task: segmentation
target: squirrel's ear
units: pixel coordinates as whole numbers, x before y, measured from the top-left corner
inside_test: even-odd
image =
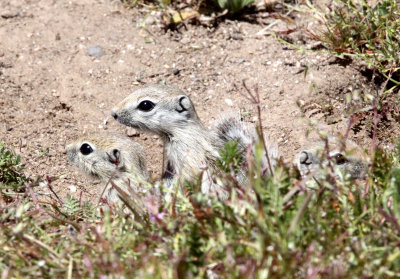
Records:
[[[181,95],[177,97],[176,102],[175,110],[179,113],[181,113],[187,111],[191,108],[191,102],[189,98],[185,95]]]
[[[108,157],[110,162],[116,165],[119,165],[121,161],[121,153],[119,149],[114,149],[109,153],[107,153]]]

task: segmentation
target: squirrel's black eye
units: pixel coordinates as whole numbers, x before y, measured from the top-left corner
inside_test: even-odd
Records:
[[[146,111],[144,112],[151,111],[155,106],[156,105],[152,102],[148,100],[144,100],[146,101],[143,101],[139,104],[137,108],[142,111]]]
[[[337,165],[341,165],[347,162],[347,159],[342,154],[338,153],[339,154],[334,155],[334,157],[333,157]]]
[[[80,148],[80,152],[84,155],[88,155],[93,152],[93,149],[89,144],[85,143],[83,144],[82,144]]]

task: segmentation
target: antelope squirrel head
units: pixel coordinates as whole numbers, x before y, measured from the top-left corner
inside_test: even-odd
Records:
[[[106,181],[112,176],[116,178],[120,178],[127,174],[133,173],[143,179],[147,179],[148,176],[144,151],[141,145],[126,138],[118,136],[106,134],[95,134],[82,137],[78,139],[74,142],[66,146],[66,151],[69,161],[87,174],[102,181]]]
[[[162,136],[173,134],[176,129],[180,130],[187,124],[200,122],[194,107],[189,97],[181,90],[177,88],[163,85],[150,85],[152,86],[143,87],[136,90],[114,108],[111,110],[111,114],[116,120],[122,124],[143,130],[153,132]]]
[[[328,137],[327,141],[321,140],[311,142],[304,146],[295,158],[295,163],[303,177],[308,174],[317,172],[322,167],[327,166],[329,157],[331,159],[334,169],[347,174],[353,179],[363,179],[365,178],[368,165],[368,158],[364,151],[357,144],[350,140],[343,141],[335,137]]]

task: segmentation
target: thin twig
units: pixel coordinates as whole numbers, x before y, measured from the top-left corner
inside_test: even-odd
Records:
[[[374,97],[372,101],[374,118],[373,119],[373,132],[371,145],[370,152],[371,155],[374,154],[376,146],[377,127],[380,120],[380,116],[378,112],[377,105],[377,98],[378,98],[383,95],[388,83],[392,76],[393,72],[393,67],[392,67],[388,74],[387,78],[383,84],[378,95]],[[375,73],[375,68],[374,70],[374,75]]]
[[[48,251],[52,254],[58,259],[60,258],[60,255],[50,247],[44,243],[37,239],[32,236],[31,236],[27,234],[23,234],[22,238],[26,241],[28,241],[35,244],[40,247]]]
[[[32,183],[27,183],[23,186],[27,189],[28,189],[28,192],[31,197],[33,202],[34,202],[35,206],[37,209],[40,208],[38,201],[38,200],[35,193],[33,191],[31,187],[32,186],[36,184],[36,182],[30,182]]]
[[[79,224],[73,221],[66,219],[62,218],[59,216],[49,211],[45,210],[46,213],[55,219],[61,222],[66,223],[72,225],[79,233],[81,230]]]
[[[48,177],[46,177],[46,179],[47,183],[46,183],[50,191],[52,192],[59,202],[62,207],[64,204],[63,202],[56,193],[51,185],[52,180]]]
[[[267,161],[271,176],[273,176],[274,175],[271,164],[268,149],[265,142],[263,128],[261,114],[261,104],[259,92],[258,87],[259,86],[255,85],[254,90],[255,94],[253,94],[246,84],[246,80],[243,80],[242,82],[245,89],[250,97],[246,98],[252,102],[252,103],[256,105],[257,109],[259,125],[259,135],[262,141],[265,153],[266,153]]]
[[[102,201],[102,197],[106,190],[108,186],[111,182],[112,179],[116,172],[116,170],[115,170],[108,181],[107,182],[103,188],[103,189],[99,197],[98,203],[97,203],[96,207],[98,207]]]
[[[345,133],[343,137],[343,142],[345,142],[348,138],[351,128],[353,125],[355,121],[355,117],[356,118],[354,114],[352,115],[351,115],[349,120],[348,123]],[[343,146],[343,151],[345,148],[345,146]]]

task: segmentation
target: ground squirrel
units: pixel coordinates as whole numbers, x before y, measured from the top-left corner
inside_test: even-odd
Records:
[[[123,190],[129,193],[127,187],[131,186],[136,191],[140,190],[138,188],[139,184],[149,179],[147,170],[144,150],[141,145],[127,138],[108,134],[95,134],[82,137],[65,147],[69,161],[87,174],[94,178],[99,179],[104,183],[107,183],[111,177],[113,182]],[[105,192],[105,196],[108,202],[114,203],[119,202],[118,192],[109,184]]]
[[[183,181],[192,179],[206,166],[210,169],[214,169],[217,160],[220,156],[219,151],[228,140],[237,140],[243,148],[255,140],[253,132],[248,132],[252,129],[243,129],[244,126],[234,119],[222,121],[215,129],[209,130],[201,122],[189,97],[180,89],[173,87],[161,85],[151,85],[136,90],[114,108],[112,109],[111,114],[116,120],[122,124],[158,134],[163,139],[166,159],[166,170],[163,177],[166,185],[171,185],[173,181],[179,177]],[[213,184],[208,184],[211,180],[206,174],[202,182],[202,191],[207,194],[213,190]],[[276,158],[277,154],[274,148],[273,154]]]
[[[302,147],[301,151],[297,155],[294,162],[303,176],[317,172],[322,167],[327,166],[327,157],[329,156],[335,171],[339,171],[348,175],[354,179],[363,179],[365,178],[368,165],[368,156],[357,144],[350,140],[345,141],[333,136],[329,136],[326,140],[320,139],[309,143]]]

